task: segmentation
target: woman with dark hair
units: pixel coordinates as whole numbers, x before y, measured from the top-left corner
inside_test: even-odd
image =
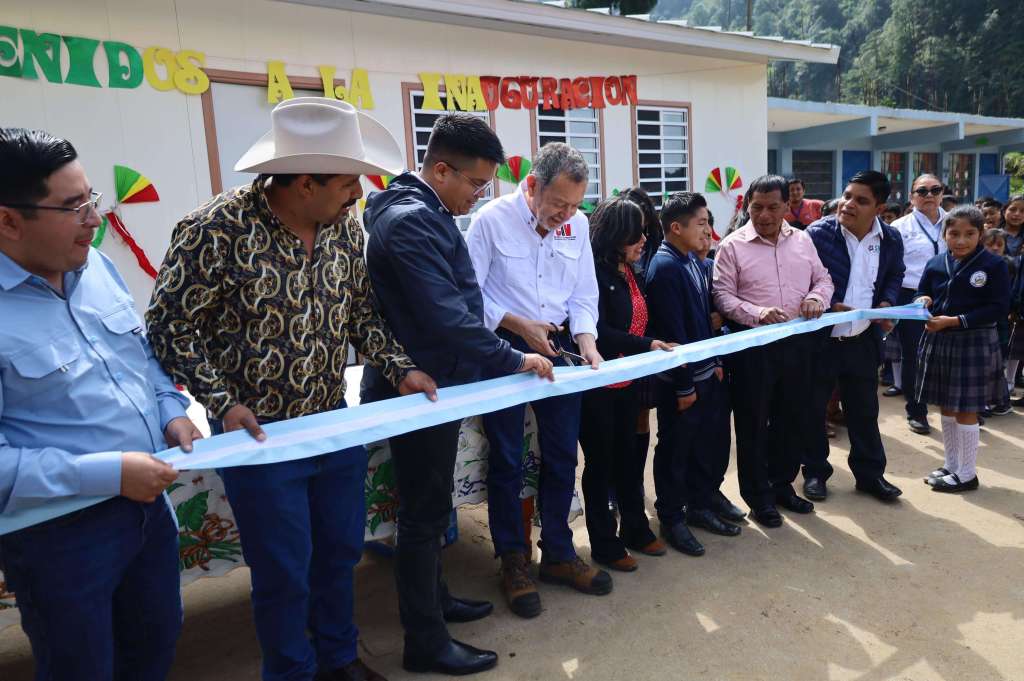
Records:
[[[580,440],[585,460],[582,482],[586,519],[594,561],[620,571],[635,571],[639,565],[626,549],[632,548],[648,555],[664,555],[666,547],[652,532],[644,509],[643,478],[646,456],[637,452],[634,444],[638,407],[635,382],[627,381],[584,392],[581,414]],[[590,233],[599,290],[598,350],[603,357],[610,359],[659,349],[671,350],[671,345],[646,336],[648,316],[646,303],[633,267],[642,256],[646,242],[643,211],[638,204],[621,196],[600,204],[590,218]],[[608,504],[610,492],[614,489],[622,525],[618,527]]]
[[[633,267],[640,275],[641,280],[648,265],[664,238],[663,232],[656,207],[649,195],[642,187],[636,186],[627,190],[619,196],[635,203],[641,209],[643,216],[643,231],[646,241],[640,260]]]
[[[639,206],[643,215],[643,225],[642,230],[646,240],[639,260],[631,266],[638,281],[644,282],[649,263],[663,241],[664,235],[657,209],[647,192],[640,185],[626,190],[621,196]],[[640,378],[633,382],[638,407],[634,447],[637,456],[646,461],[650,447],[650,412],[657,404],[656,378],[652,375]],[[641,480],[641,493],[643,493]]]

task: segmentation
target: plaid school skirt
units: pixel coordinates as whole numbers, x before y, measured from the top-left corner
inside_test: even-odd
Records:
[[[990,405],[1002,402],[1007,394],[998,334],[995,328],[976,329],[952,330],[924,334],[918,347],[918,364],[916,394],[918,401],[935,405],[948,410],[967,413],[978,412]]]

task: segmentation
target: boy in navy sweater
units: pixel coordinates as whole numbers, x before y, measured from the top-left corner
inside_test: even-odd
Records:
[[[690,363],[658,375],[658,439],[653,464],[657,500],[655,504],[664,538],[675,548],[690,555],[701,556],[705,549],[687,528],[687,523],[724,536],[738,536],[740,528],[720,518],[731,506],[718,490],[728,464],[730,442],[728,400],[721,361],[717,357]],[[680,192],[668,197],[660,215],[666,238],[649,264],[646,280],[651,333],[668,342],[683,344],[711,338],[714,334],[711,321],[712,303],[705,270],[694,254],[701,247],[709,217],[705,200],[700,194]]]

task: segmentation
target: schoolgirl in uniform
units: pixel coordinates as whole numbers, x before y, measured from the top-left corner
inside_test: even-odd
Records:
[[[1008,314],[1010,287],[1007,265],[1002,258],[988,251],[981,243],[984,218],[980,210],[972,206],[962,206],[950,211],[942,232],[949,252],[935,256],[927,264],[915,298],[931,310],[932,315],[918,349],[917,400],[941,407],[945,465],[932,472],[926,480],[936,492],[959,492],[976,489],[978,482],[975,465],[979,439],[978,412],[1002,399],[1002,362],[996,323]]]

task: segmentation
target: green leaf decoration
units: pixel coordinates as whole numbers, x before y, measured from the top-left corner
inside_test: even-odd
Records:
[[[189,499],[178,505],[176,509],[179,525],[193,532],[197,532],[201,529],[206,514],[208,510],[208,498],[210,491],[206,490],[198,493]]]

